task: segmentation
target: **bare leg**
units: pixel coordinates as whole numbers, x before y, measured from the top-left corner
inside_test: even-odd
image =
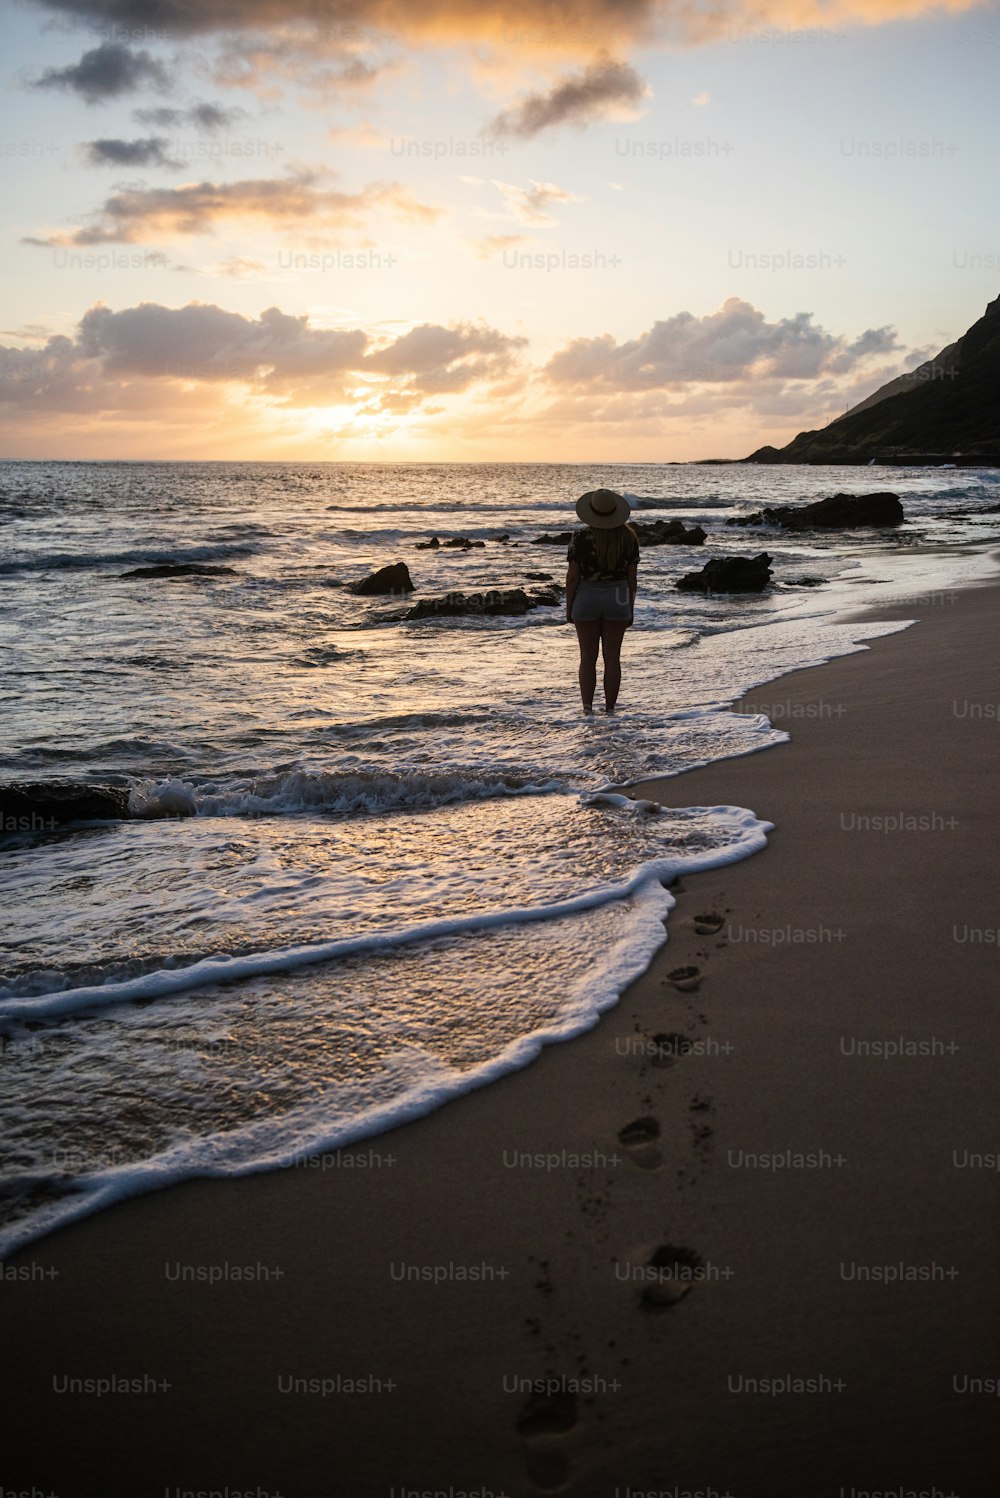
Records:
[[[601,627],[601,642],[603,658],[603,681],[606,709],[609,715],[614,712],[620,687],[621,678],[620,652],[625,631],[628,626],[627,621],[603,620]]]
[[[580,650],[579,681],[581,697],[585,712],[591,712],[596,684],[596,670],[601,641],[601,621],[577,622],[576,627]]]

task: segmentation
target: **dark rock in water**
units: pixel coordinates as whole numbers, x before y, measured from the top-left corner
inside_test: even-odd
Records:
[[[553,575],[545,572],[526,572],[525,576],[528,580],[539,581],[553,581]]]
[[[555,606],[562,602],[565,596],[565,588],[560,584],[553,582],[548,587],[531,589],[529,593],[532,606]]]
[[[687,528],[682,520],[678,519],[662,520],[647,523],[637,522],[632,525],[642,546],[651,546],[667,544],[686,545],[701,545],[706,538],[706,533],[701,526]]]
[[[382,567],[358,583],[351,585],[349,591],[361,595],[372,595],[391,594],[403,592],[412,592],[414,587],[406,563],[399,562]]]
[[[138,568],[120,575],[120,578],[168,578],[194,576],[215,577],[213,576],[237,575],[235,569],[224,565],[182,564],[167,563]]]
[[[485,549],[485,542],[464,537],[454,537],[442,542],[436,534],[429,541],[417,544],[416,549],[437,549],[442,548],[467,550],[474,549]]]
[[[510,539],[509,533],[500,533],[495,539],[499,542],[504,543],[509,541]]]
[[[536,607],[558,605],[561,601],[564,590],[556,583],[547,588],[528,591],[520,588],[488,590],[474,593],[451,592],[443,596],[420,600],[404,613],[389,617],[398,620],[416,620],[433,617],[449,617],[467,615],[522,615]]]
[[[52,781],[35,783],[29,782],[0,785],[0,832],[7,833],[52,831],[57,826],[80,821],[105,820],[120,820],[129,816],[129,793],[128,788]]]
[[[739,557],[714,558],[705,564],[700,572],[688,574],[678,580],[676,587],[683,591],[700,591],[706,593],[735,593],[758,592],[766,587],[771,578],[770,557],[766,552],[753,558]]]
[[[566,531],[554,534],[545,534],[531,538],[532,544],[568,545],[572,539],[574,532],[570,531]]]
[[[786,506],[768,507],[751,515],[727,519],[727,525],[750,525],[775,524],[794,531],[816,528],[847,528],[898,525],[906,519],[898,496],[887,491],[862,495],[837,494],[829,498],[802,506]]]
[[[785,580],[785,586],[789,588],[809,588],[816,587],[826,584],[827,578],[807,576],[796,579],[789,579]]]

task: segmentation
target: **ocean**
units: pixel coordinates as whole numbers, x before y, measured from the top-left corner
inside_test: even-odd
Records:
[[[44,834],[8,832],[0,843],[4,920],[0,982],[0,1253],[123,1197],[196,1175],[232,1175],[321,1158],[530,1062],[542,1046],[589,1029],[668,937],[672,876],[750,856],[765,847],[770,825],[757,816],[745,757],[794,735],[777,696],[770,715],[733,713],[740,693],[906,626],[856,611],[911,600],[915,619],[963,582],[992,573],[1000,516],[982,513],[999,495],[997,471],[674,465],[447,464],[0,463],[3,780],[126,785],[133,817]],[[405,560],[420,596],[532,584],[531,572],[563,581],[566,550],[532,538],[575,526],[575,498],[602,484],[630,495],[637,519],[679,518],[708,530],[706,546],[644,549],[634,630],[626,634],[619,716],[583,718],[576,688],[576,637],[560,605],[520,615],[393,621],[401,600],[355,596],[348,587],[378,566]],[[726,518],[768,505],[878,489],[898,493],[908,519],[896,532],[797,533],[725,527]],[[773,557],[774,585],[763,595],[706,598],[676,591],[675,579],[715,555],[766,551]],[[683,771],[718,758],[732,762],[729,805],[688,806]],[[199,562],[233,569],[212,578],[126,579],[127,570],[161,562]],[[655,774],[678,777],[669,809],[606,791]],[[417,550],[433,534],[484,542],[472,550]]]

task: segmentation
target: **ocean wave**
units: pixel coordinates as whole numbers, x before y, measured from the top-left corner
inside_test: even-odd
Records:
[[[732,509],[733,502],[716,494],[705,496],[692,495],[682,496],[644,496],[625,491],[624,496],[633,509],[652,510],[686,509],[695,512],[712,509]]]
[[[153,969],[127,978],[39,994],[33,981],[34,992],[9,994],[0,1001],[0,1024],[45,1020],[124,1003],[145,1003],[217,985],[283,974],[345,958],[391,951],[414,943],[488,931],[502,927],[558,919],[602,908],[667,884],[680,875],[727,865],[761,850],[774,826],[739,806],[670,808],[670,818],[695,822],[709,815],[726,836],[720,844],[691,848],[644,861],[624,880],[599,885],[569,899],[422,921],[394,929],[303,945],[245,953],[217,953],[185,964]],[[617,792],[595,792],[581,798],[584,804],[608,804],[644,816],[664,813],[659,803],[633,800]]]
[[[173,741],[159,740],[140,735],[75,746],[26,745],[20,757],[20,763],[56,763],[105,759],[112,756],[127,757],[144,757],[159,756],[187,759],[195,758],[198,752],[194,747]],[[81,783],[79,789],[83,791],[89,787]]]
[[[511,775],[494,775],[473,771],[292,771],[197,785],[180,779],[144,780],[132,785],[129,802],[131,815],[137,818],[187,816],[239,817],[311,812],[351,814],[408,808],[423,808],[497,796],[541,794],[564,790],[566,786],[551,780],[539,784]]]
[[[410,1059],[405,1048],[398,1048],[390,1065],[402,1085],[395,1097],[353,1110],[328,1088],[308,1103],[237,1127],[182,1139],[149,1158],[88,1171],[32,1172],[11,1183],[11,1200],[28,1198],[28,1212],[0,1228],[0,1259],[59,1227],[88,1216],[116,1202],[195,1177],[229,1178],[318,1160],[433,1111],[449,1099],[485,1085],[532,1062],[547,1044],[566,1041],[588,1030],[646,968],[666,938],[665,920],[676,901],[657,879],[649,879],[636,888],[624,936],[595,955],[555,1016],[505,1045],[498,1053],[472,1066],[457,1067],[424,1054]],[[749,845],[737,858],[754,851]]]
[[[363,652],[331,645],[317,645],[305,649],[290,659],[290,664],[312,669],[319,669],[338,664],[346,660],[360,656]]]
[[[219,560],[227,558],[253,555],[257,548],[252,546],[224,543],[218,544],[160,550],[153,548],[133,549],[117,552],[78,554],[63,552],[35,555],[3,560],[0,564],[0,575],[53,570],[85,570],[108,566],[178,564]]]
[[[522,508],[531,512],[571,510],[574,502],[568,499],[544,500],[525,497],[502,503],[492,504],[474,496],[464,502],[460,499],[451,499],[413,504],[411,513],[432,516],[444,513],[449,516],[466,511],[473,514],[490,513],[508,515]],[[399,499],[389,503],[355,504],[329,504],[325,506],[326,512],[367,513],[398,513],[403,506]]]

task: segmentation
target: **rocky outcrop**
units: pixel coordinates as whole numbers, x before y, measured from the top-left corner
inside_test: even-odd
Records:
[[[795,531],[821,528],[840,529],[893,526],[902,523],[905,518],[899,497],[889,491],[860,495],[838,494],[823,500],[805,505],[768,507],[751,515],[727,519],[727,525],[745,526],[771,524]]]
[[[210,577],[232,575],[237,575],[235,569],[224,565],[184,564],[166,563],[137,568],[119,575],[124,579],[151,579],[189,577]]]
[[[465,550],[485,548],[485,542],[465,537],[453,537],[442,542],[439,537],[435,535],[428,542],[417,543],[416,549],[458,549]]]
[[[83,785],[71,782],[50,781],[0,784],[0,832],[7,834],[23,832],[46,832],[72,822],[102,820],[117,820],[129,817],[129,793],[127,788],[101,785]]]
[[[382,595],[413,591],[414,587],[406,563],[398,562],[378,569],[359,582],[350,586],[348,591],[361,595]]]
[[[959,466],[996,466],[1000,460],[1000,404],[995,396],[1000,384],[1000,301],[999,297],[988,305],[984,314],[964,335],[919,367],[893,380],[821,429],[802,432],[783,448],[761,447],[744,461],[763,463],[860,464],[873,460],[889,464],[955,464]]]
[[[771,578],[770,562],[771,558],[766,552],[752,558],[740,557],[712,558],[698,573],[688,574],[678,580],[676,587],[683,591],[699,591],[707,594],[718,593],[745,593],[762,591],[768,584]]]
[[[700,545],[706,540],[706,531],[699,525],[687,528],[683,521],[678,519],[665,520],[661,519],[650,523],[635,522],[633,527],[642,546],[673,545]]]
[[[435,617],[450,617],[468,615],[523,615],[531,609],[542,606],[557,606],[561,601],[565,590],[554,584],[547,588],[527,591],[521,588],[495,589],[471,593],[454,591],[444,595],[420,600],[403,613],[381,617],[396,620],[416,620]]]

